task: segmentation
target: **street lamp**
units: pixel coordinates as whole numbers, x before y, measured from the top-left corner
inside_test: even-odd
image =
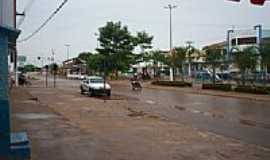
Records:
[[[192,51],[193,53],[192,47],[191,49],[193,42],[191,41],[186,41],[187,47],[188,49],[187,53],[188,51],[188,76],[191,77],[191,54],[193,54]]]
[[[170,23],[169,21],[170,25],[170,54],[172,54],[173,43],[172,36],[172,9],[178,8],[176,7],[178,6],[169,4],[163,8],[168,9],[169,9]],[[173,69],[174,68],[170,67],[170,81],[173,81],[174,79],[173,73]]]
[[[231,33],[235,32],[234,31],[233,29],[229,30],[227,32],[227,54],[228,58],[227,56],[228,60],[231,60],[231,55],[232,57],[231,52]]]
[[[257,43],[260,49],[262,41],[262,25],[256,25],[255,27],[254,25],[254,30],[258,30],[257,37],[256,35],[257,39]]]
[[[98,33],[94,33],[94,36],[97,37],[97,48],[99,48],[99,43],[98,38],[99,34]]]
[[[69,49],[71,45],[69,44],[65,44],[65,45],[67,48],[67,61],[69,58]]]

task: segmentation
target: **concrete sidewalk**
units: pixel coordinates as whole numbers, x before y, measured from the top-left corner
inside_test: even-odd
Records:
[[[152,85],[150,81],[149,82],[145,82],[143,83],[143,87],[151,89],[155,89],[172,90],[177,91],[188,94],[196,94],[213,96],[217,96],[233,98],[245,99],[259,101],[270,101],[270,95],[260,95],[244,93],[234,92],[228,92],[212,90],[203,90],[200,85],[196,85],[191,88],[187,87],[179,88],[181,87],[170,87],[162,86]],[[130,86],[130,82],[126,80],[122,80],[116,81],[117,80],[109,82],[114,85],[119,85]]]

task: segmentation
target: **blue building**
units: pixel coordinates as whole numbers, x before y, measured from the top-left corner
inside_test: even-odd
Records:
[[[1,121],[0,130],[0,159],[5,159],[9,160],[18,159],[24,159],[22,160],[30,159],[30,151],[29,142],[25,133],[10,133],[10,106],[8,86],[8,55],[10,51],[16,49],[16,40],[20,33],[20,31],[16,29],[15,25],[16,13],[16,0],[0,0],[0,59],[0,123]]]

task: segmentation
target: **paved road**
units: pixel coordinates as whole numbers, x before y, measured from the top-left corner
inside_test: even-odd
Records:
[[[267,147],[270,147],[270,104],[266,102],[262,102],[232,98],[227,98],[206,95],[186,94],[178,91],[174,91],[151,89],[144,89],[140,92],[134,92],[129,87],[117,85],[119,86],[114,86],[114,94],[126,95],[132,97],[130,103],[138,101],[142,102],[143,105],[142,110],[150,110],[164,116],[169,120],[187,124],[199,129],[210,131],[226,136],[232,137],[249,143],[256,144]]]
[[[134,106],[135,105],[141,111],[154,113],[170,121],[176,122],[188,125],[202,130],[214,132],[226,136],[238,139],[248,143],[255,144],[270,148],[270,106],[267,102],[253,101],[249,100],[224,97],[181,93],[180,91],[151,89],[145,88],[141,91],[132,91],[127,85],[113,85],[113,94],[120,95],[128,97],[128,102]],[[60,80],[57,87],[66,88],[66,86],[72,86],[72,88],[78,88],[79,81],[67,80]]]

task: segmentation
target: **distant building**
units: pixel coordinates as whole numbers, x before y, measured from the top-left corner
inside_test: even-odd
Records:
[[[259,44],[266,43],[270,43],[270,30],[265,30],[263,29],[261,33],[261,39],[259,35],[260,34],[257,30],[251,29],[249,30],[234,30],[230,33],[229,38],[229,43],[226,41],[224,41],[208,45],[203,47],[203,50],[210,48],[220,49],[220,53],[221,52],[226,55],[227,58],[226,61],[229,61],[231,57],[232,58],[236,48],[241,50],[247,47],[252,46],[259,47]],[[230,71],[238,71],[237,66],[236,68],[235,64],[231,64],[228,69]],[[260,65],[258,64],[257,70],[260,70]],[[229,52],[228,50],[229,48]]]
[[[78,58],[71,58],[73,59],[69,59],[63,62],[63,71],[66,76],[69,75],[83,75],[87,73],[86,61],[83,60]]]

